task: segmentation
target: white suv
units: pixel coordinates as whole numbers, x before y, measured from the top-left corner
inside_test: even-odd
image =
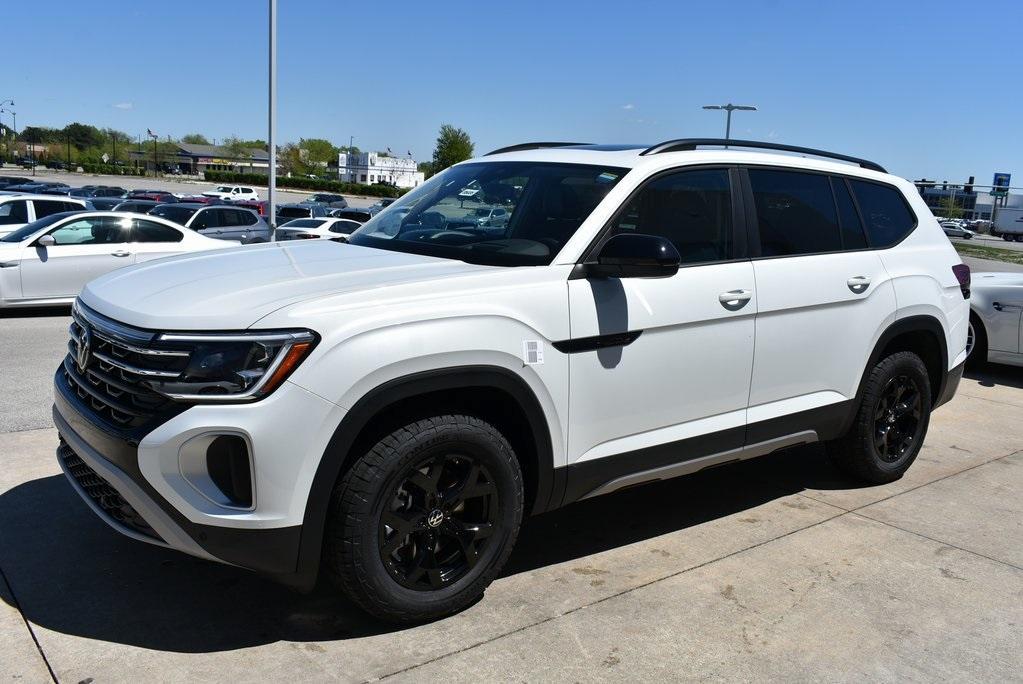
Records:
[[[402,197],[351,235],[348,244],[325,240],[292,241],[161,260],[99,278],[86,286],[75,307],[70,352],[56,373],[54,418],[60,434],[59,459],[72,484],[101,517],[130,537],[261,572],[300,587],[311,587],[320,571],[362,607],[386,619],[414,622],[458,611],[479,597],[510,555],[523,517],[579,500],[821,440],[840,468],[866,483],[899,479],[919,453],[931,410],[951,398],[962,374],[969,316],[969,275],[912,184],[867,161],[808,149],[739,141],[676,140],[649,147],[540,143],[512,147],[454,166]],[[510,213],[502,231],[477,225],[475,209],[499,204]]]
[[[214,190],[203,192],[203,196],[232,201],[258,201],[259,197],[258,193],[255,189],[245,186],[221,185]]]

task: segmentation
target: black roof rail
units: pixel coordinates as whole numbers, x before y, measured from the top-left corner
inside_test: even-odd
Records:
[[[645,149],[640,155],[647,155],[678,151],[691,151],[701,147],[720,146],[749,148],[782,151],[827,158],[853,163],[865,168],[883,173],[887,173],[885,169],[877,163],[864,159],[816,149],[761,141],[703,138],[691,138],[666,141]]]
[[[590,143],[567,142],[533,142],[529,143],[525,143],[499,148],[492,151],[482,156],[488,156],[502,153],[549,148],[563,147],[589,144]]]

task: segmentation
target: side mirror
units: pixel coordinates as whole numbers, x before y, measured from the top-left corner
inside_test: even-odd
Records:
[[[679,253],[670,241],[662,237],[643,234],[617,234],[605,243],[598,254],[596,262],[585,264],[587,277],[608,277],[612,278],[645,277],[650,278],[669,277],[678,272],[681,259]]]
[[[51,247],[55,245],[55,240],[49,233],[40,237],[36,241],[36,246],[43,247]]]

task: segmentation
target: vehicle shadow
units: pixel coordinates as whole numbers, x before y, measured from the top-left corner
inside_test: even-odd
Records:
[[[967,368],[964,374],[965,378],[978,381],[981,386],[988,387],[994,387],[1000,385],[1019,389],[1023,388],[1023,368],[999,364],[988,363],[976,368]]]
[[[403,629],[371,619],[325,587],[305,596],[243,570],[202,560],[125,538],[107,527],[86,506],[61,475],[29,481],[0,495],[0,564],[25,618],[43,628],[82,637],[164,651],[191,653],[227,651],[282,641],[308,642],[359,638]],[[848,488],[854,485],[832,470],[819,446],[808,446],[586,501],[527,520],[504,575],[511,575],[578,558],[728,516],[808,488]],[[15,599],[0,590],[0,598],[13,606]]]

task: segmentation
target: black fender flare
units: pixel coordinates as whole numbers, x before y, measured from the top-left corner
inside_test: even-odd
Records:
[[[536,450],[536,490],[531,512],[538,513],[549,508],[555,490],[552,443],[548,422],[539,401],[525,380],[510,370],[497,366],[478,365],[445,368],[417,373],[389,381],[367,392],[345,415],[336,429],[321,459],[311,485],[304,515],[297,564],[297,577],[287,583],[308,589],[314,585],[318,571],[330,500],[335,484],[343,469],[351,460],[351,450],[363,429],[383,410],[399,401],[420,395],[438,391],[481,387],[501,390],[510,395],[520,406],[529,424]]]

